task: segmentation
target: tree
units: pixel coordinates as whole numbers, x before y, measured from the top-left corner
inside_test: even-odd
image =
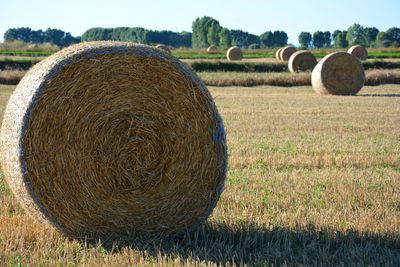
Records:
[[[301,47],[306,48],[310,47],[312,39],[312,37],[311,33],[307,32],[301,32],[299,35],[298,40],[301,46]]]
[[[79,37],[74,37],[70,34],[72,33],[66,32],[64,36],[61,40],[61,46],[64,47],[68,46],[75,43],[79,43],[81,41]]]
[[[111,40],[116,41],[118,40],[123,41],[131,41],[131,32],[130,32],[128,27],[116,27],[118,28],[114,28],[111,32]]]
[[[39,30],[32,30],[31,28],[23,27],[21,28],[12,28],[7,30],[4,35],[4,40],[7,42],[14,40],[22,41],[28,43],[40,43],[49,42],[61,47],[67,46],[73,43],[80,42],[80,38],[73,37],[70,33],[57,29],[53,29],[49,28],[45,31]]]
[[[61,30],[57,29],[53,29],[49,28],[45,31],[46,39],[47,41],[54,44],[58,46],[63,46],[63,39],[65,35],[65,32]]]
[[[332,40],[335,41],[335,38],[336,40],[337,35],[342,33],[343,32],[339,30],[335,30],[332,34]]]
[[[324,45],[322,46],[326,47],[330,47],[331,45],[331,33],[328,31],[326,31],[323,33],[324,37]]]
[[[82,41],[94,41],[107,40],[111,40],[112,36],[112,29],[106,28],[96,27],[98,28],[91,28],[86,31],[85,32],[82,36]]]
[[[379,32],[376,37],[375,46],[379,47],[383,47],[398,46],[400,43],[400,28],[393,27],[384,32]]]
[[[147,40],[148,36],[148,32],[150,32],[146,29],[141,27],[134,27],[129,29],[135,33],[135,41],[139,43],[148,43]],[[173,32],[169,32],[165,34],[168,35],[168,33],[172,33]]]
[[[265,32],[259,36],[259,39],[261,43],[264,47],[271,47],[269,48],[283,46],[287,44],[288,37],[286,33],[283,31],[278,31],[270,32],[272,31],[267,31]]]
[[[150,44],[163,44],[175,47],[185,46],[185,42],[186,44],[188,42],[187,38],[191,38],[191,35],[184,37],[182,34],[170,31],[148,31],[147,30],[146,39],[144,39],[143,43]]]
[[[263,33],[259,36],[261,44],[263,47],[267,47],[269,48],[274,46],[274,35],[271,31],[267,31]]]
[[[223,48],[227,48],[231,46],[232,44],[232,40],[229,29],[225,28],[222,28],[219,33],[219,45]]]
[[[258,45],[259,47],[260,43],[260,37],[257,35],[256,35],[249,33],[247,39],[247,45],[245,46],[249,47],[251,45]]]
[[[7,30],[4,34],[4,41],[6,42],[10,42],[14,40],[18,40],[18,34],[17,29],[13,28],[11,28]]]
[[[315,33],[314,31],[313,38],[313,46],[316,48],[321,48],[323,47],[325,43],[325,39],[324,34],[322,31],[316,31]]]
[[[348,43],[346,38],[347,32],[348,31],[335,31],[334,34],[334,46],[337,48],[344,48],[348,47]]]
[[[260,42],[260,37],[241,30],[232,30],[231,29],[230,34],[232,38],[232,43],[242,48],[247,48],[249,45],[257,43],[259,44]]]
[[[201,18],[197,18],[192,24],[192,44],[194,48],[204,48],[209,46],[208,38],[208,34],[209,28],[214,24],[218,24],[219,26],[219,22],[211,17],[206,16]]]
[[[219,33],[221,29],[221,27],[220,25],[216,23],[212,23],[211,27],[208,30],[207,36],[207,40],[210,45],[213,45],[218,46],[220,42],[219,37]]]
[[[274,31],[273,36],[274,34],[274,42],[273,46],[276,47],[284,46],[286,45],[288,40],[288,36],[287,36],[286,32],[282,31]]]
[[[373,27],[367,27],[365,28],[364,29],[364,35],[365,45],[369,47],[376,41],[377,36],[379,32],[379,30],[377,28]]]
[[[376,39],[375,44],[378,47],[390,47],[390,46],[392,43],[392,37],[386,32],[379,32]]]
[[[350,46],[358,44],[365,45],[365,41],[364,28],[359,24],[354,24],[348,28],[346,38]]]
[[[245,43],[246,36],[245,36],[243,31],[241,30],[230,30],[230,35],[232,39],[232,45],[236,46],[243,47],[244,41]]]
[[[400,43],[400,28],[393,27],[389,29],[385,32],[389,35],[391,41],[394,42]]]
[[[22,27],[20,28],[12,28],[7,30],[4,35],[4,41],[8,42],[10,41],[17,40],[22,41],[27,43],[31,42],[31,36],[32,32],[31,28],[27,27]]]
[[[46,42],[46,33],[41,30],[36,30],[38,31],[32,31],[31,34],[30,42],[35,43],[42,43]]]
[[[154,31],[139,27],[118,27],[116,28],[92,28],[86,31],[82,36],[82,40],[85,41],[108,40],[136,42],[146,44],[159,44],[159,43],[175,47],[191,47],[192,35],[190,32],[183,32],[179,33],[170,31]]]
[[[180,33],[181,37],[181,45],[179,46],[186,47],[192,47],[192,33],[190,32],[183,31]]]

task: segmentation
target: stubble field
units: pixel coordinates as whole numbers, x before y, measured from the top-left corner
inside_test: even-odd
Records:
[[[229,172],[225,190],[212,216],[202,228],[178,240],[141,240],[128,238],[121,240],[103,240],[103,244],[81,240],[70,240],[34,221],[22,211],[0,175],[0,265],[25,266],[82,265],[86,266],[165,265],[278,265],[306,264],[311,265],[400,265],[400,85],[385,85],[377,87],[366,87],[356,96],[347,97],[335,96],[318,96],[309,86],[287,88],[266,86],[249,88],[237,87],[209,87],[224,119],[227,131],[229,154]],[[0,86],[0,115],[6,102],[15,86]]]

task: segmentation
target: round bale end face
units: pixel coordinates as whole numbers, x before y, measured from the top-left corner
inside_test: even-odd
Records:
[[[208,53],[214,53],[218,52],[218,47],[214,45],[212,45],[208,47],[207,50]]]
[[[279,61],[283,61],[282,60],[280,57],[280,53],[282,49],[283,48],[279,48],[276,52],[275,55],[275,59]]]
[[[347,52],[362,61],[366,60],[368,56],[368,52],[366,48],[363,46],[359,45],[355,45],[350,48],[349,49]]]
[[[312,73],[312,86],[315,91],[320,94],[345,95],[356,95],[361,89],[365,82],[365,75],[363,67],[359,60],[350,54],[343,52],[335,52],[326,56],[317,64]]]
[[[289,57],[288,67],[289,71],[293,73],[302,72],[312,71],[316,65],[317,61],[314,55],[309,51],[301,50],[303,51],[298,51],[292,54],[290,58]]]
[[[243,55],[242,50],[238,47],[234,46],[236,47],[233,47],[229,48],[226,54],[228,60],[231,61],[239,61],[243,59]]]
[[[151,236],[174,236],[195,228],[210,215],[222,191],[227,169],[227,149],[223,123],[211,96],[203,83],[187,66],[175,58],[152,47],[137,44],[118,42],[90,42],[69,47],[49,57],[33,67],[22,80],[11,97],[6,108],[0,136],[1,147],[0,156],[6,181],[28,214],[72,237],[95,236],[119,236],[129,234]]]
[[[291,46],[286,46],[282,48],[280,52],[280,59],[283,61],[288,61],[291,55],[297,51],[295,47]]]

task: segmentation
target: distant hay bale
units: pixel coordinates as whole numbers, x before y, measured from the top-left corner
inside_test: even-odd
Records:
[[[291,73],[300,72],[312,71],[315,66],[316,66],[317,62],[316,58],[315,57],[310,51],[302,50],[303,51],[298,51],[292,54],[290,58],[289,57],[288,68]]]
[[[356,95],[365,83],[365,75],[363,67],[360,61],[355,57],[345,52],[335,52],[326,56],[317,64],[312,73],[312,86],[315,91],[320,94],[347,95]]]
[[[229,48],[226,54],[228,60],[231,61],[238,61],[242,60],[243,56],[242,51],[239,47],[235,46],[230,48]]]
[[[157,46],[156,44],[156,48],[160,49],[170,54],[171,54],[171,49],[167,46],[162,44],[158,44]]]
[[[281,61],[280,54],[280,53],[282,49],[283,48],[279,48],[276,52],[275,54],[275,58],[280,61]]]
[[[115,42],[91,42],[71,46],[45,59],[33,67],[21,81],[9,101],[4,114],[0,138],[0,157],[6,181],[28,214],[72,237],[93,236],[119,236],[129,234],[151,236],[175,236],[194,228],[207,219],[215,206],[222,191],[227,169],[227,157],[226,140],[223,124],[212,97],[204,84],[188,66],[177,59],[152,47],[133,43]]]
[[[212,53],[218,52],[218,47],[214,45],[212,45],[207,48],[207,52]]]
[[[279,55],[281,60],[284,61],[288,61],[291,55],[297,51],[295,47],[291,46],[286,46],[282,48]]]
[[[29,44],[27,48],[30,49],[38,49],[39,47],[39,45],[37,44]]]
[[[352,55],[359,59],[360,60],[366,60],[368,56],[368,52],[366,48],[363,46],[359,45],[355,45],[351,47],[350,47],[347,52]]]

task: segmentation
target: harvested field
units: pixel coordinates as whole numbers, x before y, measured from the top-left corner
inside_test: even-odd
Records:
[[[317,96],[309,86],[288,88],[266,86],[253,88],[228,87],[222,88],[211,87],[210,90],[225,121],[228,134],[229,160],[229,172],[226,189],[211,218],[201,229],[179,240],[142,240],[126,238],[122,240],[105,240],[93,243],[68,239],[33,221],[21,209],[0,175],[0,265],[22,266],[55,265],[115,266],[128,265],[162,265],[211,266],[235,264],[252,266],[257,265],[385,265],[398,266],[400,261],[400,88],[397,84],[375,87],[367,86],[360,91],[358,96]],[[0,114],[14,86],[0,86]]]
[[[296,86],[309,85],[311,84],[310,77],[310,73],[297,73],[293,74],[286,72],[270,72],[266,73],[256,72],[231,72],[199,72],[198,75],[205,81],[207,85],[214,86],[246,86],[244,87],[263,85],[290,86]],[[395,84],[400,84],[400,69],[372,69],[366,71],[366,85]],[[0,71],[0,84],[7,84],[14,85],[18,83],[21,78],[25,75],[26,71]]]
[[[208,86],[244,86],[246,87],[264,85],[287,86],[294,86],[311,85],[311,73],[296,73],[294,74],[286,72],[253,73],[237,72],[200,72],[199,75],[205,82]],[[366,71],[366,85],[395,84],[400,84],[400,69],[371,69]]]

